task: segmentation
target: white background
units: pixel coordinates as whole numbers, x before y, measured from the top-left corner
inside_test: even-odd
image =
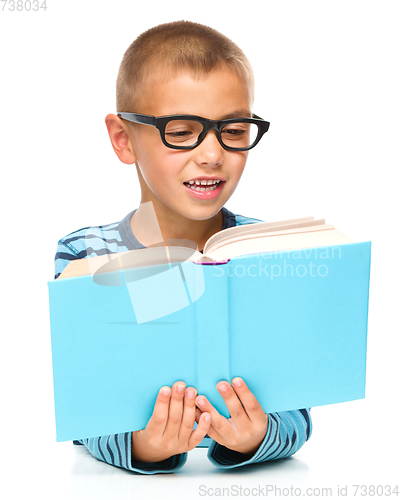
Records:
[[[352,484],[398,484],[400,465],[400,395],[399,251],[401,106],[400,101],[401,4],[396,1],[264,1],[140,2],[124,0],[47,0],[47,12],[11,12],[9,2],[0,13],[0,119],[2,303],[1,323],[2,437],[3,474],[11,487],[6,498],[172,498],[198,498],[201,483],[209,488],[271,485],[292,487],[332,487],[332,497],[337,496],[337,486],[348,486],[348,498],[353,496]],[[314,430],[311,440],[291,459],[232,472],[219,471],[208,462],[202,449],[191,451],[187,465],[175,475],[141,477],[103,464],[67,443],[56,443],[53,411],[50,332],[48,313],[47,281],[53,279],[53,261],[58,238],[82,227],[117,221],[139,205],[140,193],[134,167],[120,163],[110,145],[103,117],[115,110],[115,79],[124,51],[141,32],[159,23],[183,19],[196,21],[220,30],[242,47],[253,65],[257,82],[254,112],[271,122],[271,129],[250,157],[238,190],[225,206],[235,213],[268,221],[311,215],[323,217],[355,241],[372,240],[367,387],[365,400],[312,409]]]

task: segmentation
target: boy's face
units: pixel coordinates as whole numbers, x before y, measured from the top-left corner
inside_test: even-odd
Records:
[[[176,150],[166,147],[162,142],[159,132],[155,127],[138,124],[129,124],[129,135],[140,178],[142,191],[142,203],[153,201],[156,209],[178,214],[192,220],[206,220],[217,214],[234,192],[238,184],[246,163],[248,152],[234,152],[225,150],[218,141],[216,131],[209,131],[202,143],[192,150]],[[197,78],[188,70],[162,82],[152,82],[142,91],[140,109],[132,110],[139,113],[157,116],[184,114],[191,114],[214,120],[236,117],[251,117],[252,97],[247,84],[228,69],[218,69]],[[205,195],[189,188],[184,183],[201,177],[205,177],[222,180],[217,189]]]

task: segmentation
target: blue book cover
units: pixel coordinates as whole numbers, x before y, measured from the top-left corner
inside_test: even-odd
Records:
[[[109,287],[91,275],[49,281],[51,333],[57,440],[62,441],[107,435],[143,429],[150,418],[159,389],[180,380],[206,396],[222,415],[229,417],[228,411],[216,388],[217,382],[241,376],[267,413],[312,407],[365,398],[365,387],[368,305],[371,241],[294,250],[246,255],[210,265],[185,261],[178,265],[156,266],[108,273]]]

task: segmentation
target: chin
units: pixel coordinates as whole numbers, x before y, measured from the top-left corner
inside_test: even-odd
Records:
[[[183,216],[189,219],[194,220],[208,220],[212,218],[219,213],[223,205],[218,204],[218,205],[206,207],[206,206],[189,209],[184,212],[180,212]]]

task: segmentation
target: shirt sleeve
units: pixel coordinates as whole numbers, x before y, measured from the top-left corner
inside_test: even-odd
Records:
[[[132,432],[81,440],[73,443],[84,445],[93,457],[108,464],[131,471],[143,474],[172,473],[183,467],[187,459],[187,453],[175,455],[163,461],[153,463],[141,462],[132,462],[131,455]]]
[[[297,452],[311,436],[312,428],[312,423],[310,415],[310,409],[302,409],[268,414],[268,427],[266,435],[259,448],[254,455],[250,457],[224,447],[213,441],[208,450],[208,458],[212,463],[218,467],[227,469],[289,457]]]
[[[60,240],[57,246],[57,250],[54,263],[55,265],[55,274],[54,279],[58,278],[62,272],[71,261],[76,260],[82,258],[77,250],[70,244],[68,244]]]

